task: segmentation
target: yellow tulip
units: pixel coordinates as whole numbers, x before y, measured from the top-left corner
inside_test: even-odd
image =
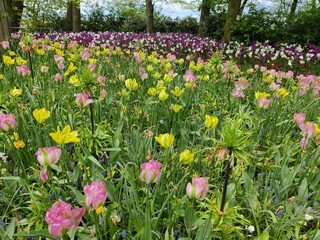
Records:
[[[22,65],[26,65],[27,63],[27,61],[22,58],[20,56],[16,58],[16,61],[17,65],[21,66]]]
[[[48,111],[44,108],[40,109],[36,109],[33,111],[33,115],[37,122],[39,123],[43,123],[50,115],[50,111]]]
[[[271,95],[265,92],[255,92],[255,96],[256,100],[260,100],[262,98],[266,98],[270,96]]]
[[[155,137],[155,139],[162,147],[166,148],[170,147],[174,140],[174,135],[166,133],[164,134],[160,134],[160,135]]]
[[[151,88],[149,88],[147,92],[149,94],[147,95],[153,96],[157,95],[157,89],[153,87]]]
[[[14,58],[13,60],[10,56],[3,55],[2,57],[3,59],[3,63],[6,65],[10,65],[14,64],[15,60],[14,62]]]
[[[282,97],[284,97],[288,95],[289,93],[286,89],[282,88],[281,88],[277,90],[277,93]]]
[[[45,51],[42,49],[38,49],[37,48],[36,53],[41,56],[45,54]]]
[[[135,79],[130,79],[132,78],[128,79],[125,81],[125,85],[130,91],[134,91],[134,90],[138,89],[139,85]]]
[[[180,91],[179,87],[176,86],[174,90],[171,90],[171,93],[177,97],[179,97],[184,93],[184,89],[181,89]]]
[[[10,90],[10,95],[14,96],[12,97],[17,97],[21,95],[22,93],[22,89],[17,89],[15,86],[14,88]]]
[[[170,109],[174,111],[176,113],[177,113],[181,110],[183,106],[182,106],[178,104],[172,104],[170,107]]]
[[[159,100],[164,101],[169,97],[169,93],[168,95],[165,91],[161,91],[159,94]]]
[[[0,74],[0,80],[4,79],[4,75],[2,74]]]
[[[80,84],[80,82],[77,75],[75,74],[76,75],[72,75],[69,80],[69,81],[71,84],[76,86]]]
[[[16,141],[13,143],[15,147],[15,148],[20,149],[24,148],[25,147],[25,143],[21,140],[17,140],[19,141]]]
[[[193,162],[194,158],[194,153],[190,153],[192,152],[189,150],[185,150],[180,154],[179,161],[180,163],[185,164],[191,164],[189,163]]]
[[[205,123],[206,127],[212,129],[216,127],[219,121],[219,119],[217,117],[213,116],[205,115]]]
[[[60,131],[60,127],[58,125],[57,131],[53,133],[50,133],[49,135],[53,140],[59,144],[64,144],[74,142],[80,142],[80,140],[78,137],[78,132],[76,131],[72,131],[71,133],[71,129],[70,125],[66,125],[68,126],[64,127],[62,131]]]

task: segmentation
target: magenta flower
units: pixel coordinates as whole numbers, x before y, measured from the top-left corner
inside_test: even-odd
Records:
[[[271,101],[269,99],[265,98],[262,98],[258,100],[258,107],[261,108],[265,109],[265,110],[269,108]]]
[[[80,94],[76,94],[76,100],[77,104],[81,107],[84,107],[88,105],[93,102],[94,102],[94,100],[89,98],[87,94],[85,93],[78,93]]]
[[[84,191],[86,196],[86,206],[89,207],[93,207],[91,208],[96,209],[100,206],[104,204],[108,196],[106,190],[105,184],[106,183],[102,182],[95,181],[90,184],[91,185],[87,185],[84,187]]]
[[[42,148],[39,148],[37,152],[35,153],[37,157],[38,162],[43,166],[47,167],[48,166],[52,166],[50,165],[54,164],[59,161],[62,151],[60,148],[56,147],[46,147]]]
[[[12,129],[16,128],[17,123],[16,125],[15,115],[13,114],[0,114],[0,128],[1,128],[5,131],[10,131],[8,130]]]
[[[148,184],[151,183],[158,183],[160,179],[161,175],[161,168],[163,165],[163,164],[154,160],[150,160],[149,162],[141,164],[140,166],[142,170],[142,171],[140,174],[140,179]]]
[[[58,200],[60,201],[54,203],[48,212],[46,213],[45,220],[49,225],[49,230],[50,234],[54,237],[59,237],[63,236],[66,232],[72,229],[76,229],[80,223],[81,220],[86,210],[86,208],[73,209],[72,208],[71,204],[69,204],[61,200]]]
[[[200,199],[198,200],[203,200],[206,196],[209,190],[209,184],[207,178],[203,177],[193,177],[192,179],[192,183],[189,182],[187,185],[186,191],[188,196],[191,198]]]

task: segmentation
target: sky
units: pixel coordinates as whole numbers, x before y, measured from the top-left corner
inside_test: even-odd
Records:
[[[156,10],[160,10],[161,13],[165,15],[170,16],[173,18],[179,17],[182,18],[189,16],[195,17],[195,18],[199,19],[200,17],[200,10],[199,12],[197,8],[195,8],[192,10],[183,8],[181,5],[177,4],[166,4],[158,2],[159,3],[155,3],[156,7],[155,5]],[[254,0],[258,6],[259,5],[267,8],[271,8],[274,6],[274,2],[273,4],[272,0]]]
[[[183,18],[189,16],[195,17],[195,18],[199,19],[200,17],[200,10],[199,12],[196,6],[194,9],[187,9],[182,6],[178,4],[174,4],[170,3],[168,4],[163,3],[163,1],[155,1],[155,10],[160,12],[165,15],[173,18],[180,17],[178,18]],[[258,5],[260,5],[268,8],[272,8],[275,4],[270,0],[250,0],[253,1]],[[89,0],[89,5],[98,3],[99,5],[103,6],[103,0],[91,0],[90,2]],[[192,4],[193,3],[194,5],[195,1],[194,0],[186,0],[188,3],[188,1]]]

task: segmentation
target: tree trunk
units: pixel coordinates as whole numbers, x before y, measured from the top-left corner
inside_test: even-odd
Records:
[[[154,15],[153,17],[154,10],[154,6],[152,2],[152,0],[146,0],[146,21],[147,33],[151,33],[153,32],[154,24]]]
[[[293,0],[291,6],[290,13],[290,17],[294,15],[296,11],[298,2],[298,0]]]
[[[205,27],[205,24],[208,18],[209,18],[210,12],[210,1],[206,0],[203,0],[201,6],[201,11],[199,25],[198,33],[199,35],[203,35]]]
[[[12,3],[12,8],[9,14],[10,16],[10,27],[12,32],[17,32],[21,29],[19,29],[24,7],[24,1],[22,0],[13,0]]]
[[[231,31],[233,22],[235,21],[237,16],[239,15],[240,11],[241,0],[228,0],[228,8],[227,12],[226,21],[224,29],[224,34],[223,39],[228,40],[230,39],[231,35]]]
[[[243,12],[244,9],[248,1],[249,0],[244,0],[241,5],[240,9],[239,16],[242,16]]]
[[[73,22],[72,31],[75,32],[79,32],[81,30],[81,26],[80,9],[80,5],[75,3],[71,3],[73,4],[72,9],[72,24]]]
[[[66,24],[66,30],[68,31],[72,31],[73,20],[72,15],[73,17],[73,3],[70,1],[68,1],[67,8]]]
[[[9,6],[6,6],[5,4],[5,0],[0,0],[0,41],[7,40],[5,39],[10,38],[10,30],[9,25],[8,12],[7,10]]]

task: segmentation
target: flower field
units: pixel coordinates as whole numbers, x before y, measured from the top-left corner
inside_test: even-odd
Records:
[[[14,36],[13,40],[0,42],[0,206],[0,239],[163,239],[167,240],[246,239],[320,239],[320,174],[319,170],[320,160],[320,48],[312,45],[304,46],[280,44],[223,42],[186,34],[82,33],[61,33]]]

